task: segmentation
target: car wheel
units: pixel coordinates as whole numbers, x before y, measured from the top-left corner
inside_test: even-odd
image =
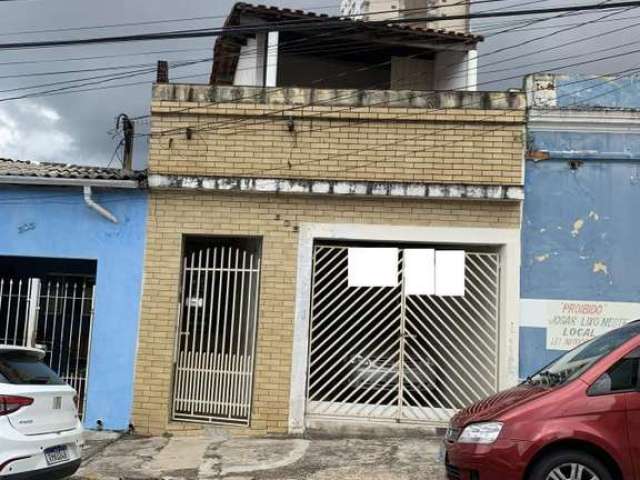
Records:
[[[566,450],[552,453],[539,460],[533,468],[528,480],[613,480],[612,476],[605,465],[595,457],[586,453],[579,451],[572,451]]]

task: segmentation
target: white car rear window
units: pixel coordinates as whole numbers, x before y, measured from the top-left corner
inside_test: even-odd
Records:
[[[24,385],[63,385],[64,383],[49,367],[39,360],[27,354],[15,352],[4,353],[0,353],[0,383],[4,383]]]

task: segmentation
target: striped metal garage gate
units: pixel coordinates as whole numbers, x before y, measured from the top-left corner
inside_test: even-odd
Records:
[[[496,392],[498,380],[498,332],[500,257],[497,251],[466,250],[449,246],[443,248],[414,246],[406,248],[386,248],[384,253],[392,255],[394,277],[388,286],[353,286],[350,275],[350,250],[363,250],[363,246],[319,243],[314,248],[308,381],[306,414],[310,417],[351,418],[444,424],[461,408]],[[461,291],[451,295],[417,294],[409,287],[407,273],[413,258],[437,258],[439,251],[458,254],[461,259]],[[449,268],[443,263],[445,278]]]

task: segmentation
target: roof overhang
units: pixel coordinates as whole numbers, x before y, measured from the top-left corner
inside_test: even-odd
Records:
[[[475,49],[478,42],[483,41],[483,37],[465,33],[424,28],[417,28],[409,24],[386,24],[378,22],[368,22],[334,16],[322,15],[311,12],[243,3],[236,3],[224,24],[229,30],[220,35],[216,40],[214,48],[214,58],[210,80],[210,84],[231,84],[242,45],[252,33],[233,32],[233,28],[251,25],[265,25],[274,24],[274,31],[299,35],[307,35],[311,38],[327,38],[317,33],[329,32],[333,29],[344,41],[350,44],[369,45],[376,48],[384,47],[420,51],[470,50]],[[314,43],[323,43],[320,39]]]
[[[140,188],[140,183],[136,180],[109,180],[93,179],[71,178],[60,178],[29,176],[7,175],[0,175],[0,184],[27,185],[50,186],[73,187],[82,187],[87,186],[99,188],[126,189],[133,189]]]

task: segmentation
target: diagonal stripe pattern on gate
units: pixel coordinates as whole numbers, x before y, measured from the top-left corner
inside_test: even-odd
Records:
[[[404,295],[403,250],[398,251],[398,287],[350,287],[348,281],[348,246],[321,244],[314,247],[307,396],[307,413],[314,416],[349,417],[443,424],[458,410],[496,391],[498,374],[498,335],[500,255],[492,252],[465,252],[465,296]]]

